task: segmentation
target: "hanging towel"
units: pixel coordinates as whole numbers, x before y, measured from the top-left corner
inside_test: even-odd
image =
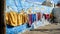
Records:
[[[39,13],[41,12],[37,13],[37,17],[39,21],[41,18],[41,14]]]
[[[35,20],[36,22],[36,14],[32,14],[32,24]]]
[[[33,24],[32,23],[32,14],[28,14],[29,18],[29,25]]]

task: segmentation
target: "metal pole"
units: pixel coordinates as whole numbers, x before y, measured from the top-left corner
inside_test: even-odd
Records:
[[[6,6],[5,1],[7,0],[0,0],[0,34],[6,34],[6,31],[5,26],[6,28],[5,22],[5,18],[4,20],[5,16],[5,11],[4,13],[5,9],[5,4]]]

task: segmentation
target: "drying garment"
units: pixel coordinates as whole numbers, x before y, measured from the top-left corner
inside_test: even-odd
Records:
[[[32,24],[35,20],[36,22],[36,14],[32,14]]]
[[[31,26],[32,22],[32,14],[28,14],[29,20],[28,24],[29,22],[29,26]]]
[[[17,13],[13,11],[10,11],[8,15],[8,23],[7,24],[11,26],[17,26]]]
[[[17,22],[18,20],[17,25],[22,25],[23,21],[23,14],[18,14],[18,17]]]
[[[52,13],[50,13],[50,18],[49,18],[51,23],[53,23],[54,18]]]
[[[28,15],[25,13],[23,16],[23,20],[24,18],[23,22],[24,21],[23,24],[28,22]]]
[[[45,19],[49,20],[50,16],[50,14],[45,14]]]
[[[40,20],[41,18],[41,14],[39,13],[37,13],[37,20]]]
[[[53,14],[50,14],[50,18],[53,18]]]
[[[26,23],[27,23],[28,19],[28,18],[27,14],[23,13],[20,13],[18,16],[18,25],[20,25]]]

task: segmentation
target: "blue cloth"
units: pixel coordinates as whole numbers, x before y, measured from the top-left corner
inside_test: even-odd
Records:
[[[32,22],[36,21],[36,14],[32,14]]]

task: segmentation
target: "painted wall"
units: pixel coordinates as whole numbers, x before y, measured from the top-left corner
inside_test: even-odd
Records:
[[[21,11],[21,9],[24,9],[25,12],[27,12],[27,11],[29,8],[32,7],[32,14],[33,12],[41,11],[42,13],[50,13],[52,9],[52,7],[42,6],[43,5],[33,4],[33,2],[39,2],[40,3],[44,2],[45,0],[6,0],[6,11],[9,12],[10,10],[16,11],[16,12],[20,12]],[[54,1],[54,3],[57,3],[58,0],[53,0]],[[29,3],[29,1],[32,2],[32,3]],[[9,6],[9,8],[7,6]],[[37,8],[37,9],[36,8]],[[36,9],[36,10],[35,10]]]

